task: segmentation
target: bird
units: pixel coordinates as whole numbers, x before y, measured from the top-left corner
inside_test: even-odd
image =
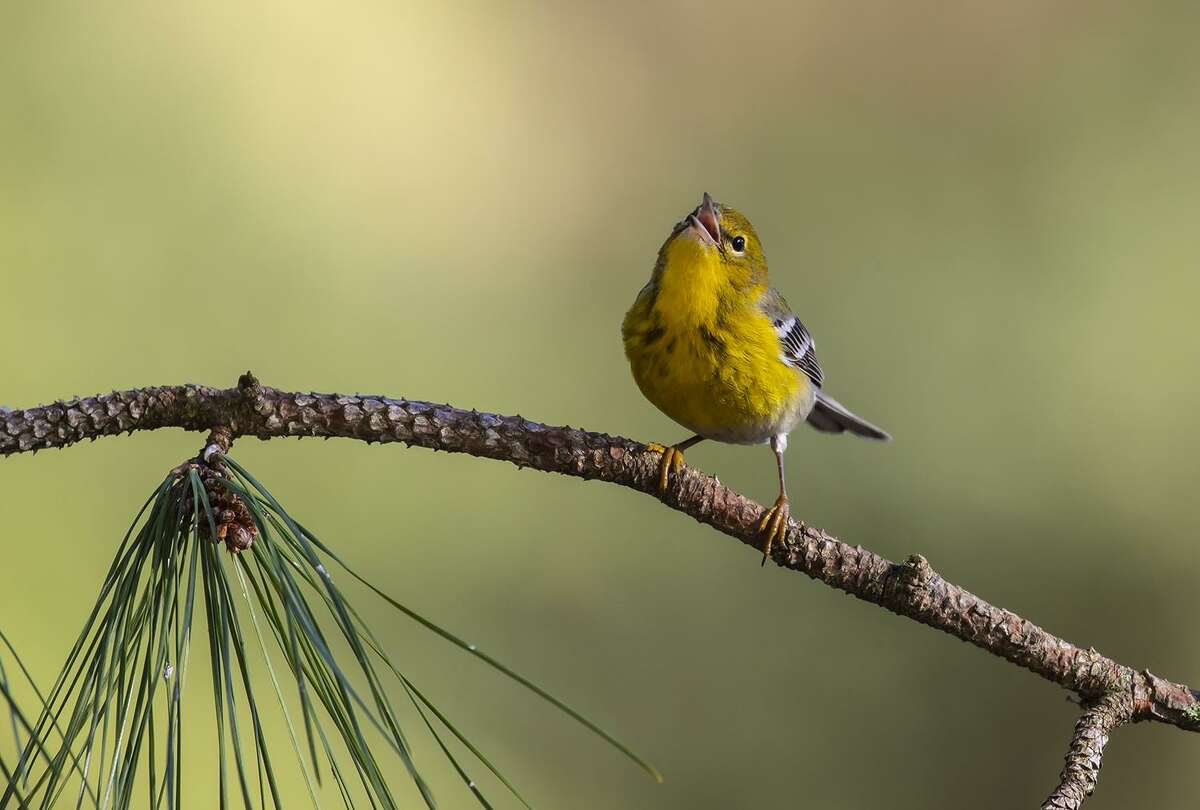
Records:
[[[623,321],[622,334],[625,352],[634,378],[643,395],[664,414],[695,435],[671,446],[653,442],[646,447],[659,455],[658,490],[665,494],[672,476],[684,468],[684,452],[702,440],[748,445],[769,444],[775,457],[780,491],[774,505],[763,514],[756,529],[762,538],[763,565],[775,543],[785,536],[790,515],[783,460],[790,432],[804,422],[825,433],[848,433],[875,440],[890,441],[889,433],[859,417],[825,392],[823,371],[817,359],[813,337],[777,290],[769,285],[767,262],[760,239],[746,215],[714,201],[706,191],[700,204],[675,225],[659,251],[649,282],[641,289]]]

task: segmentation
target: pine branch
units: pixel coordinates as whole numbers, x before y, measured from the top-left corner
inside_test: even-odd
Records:
[[[666,505],[755,548],[761,543],[756,528],[765,508],[720,484],[714,477],[686,467],[661,497],[657,491],[658,455],[636,441],[575,428],[546,426],[517,416],[505,416],[420,401],[373,396],[286,392],[263,386],[248,372],[235,388],[219,389],[194,385],[163,386],[128,390],[14,411],[0,411],[0,456],[68,446],[86,439],[170,427],[205,432],[221,429],[221,436],[269,438],[295,436],[352,438],[368,442],[394,442],[506,461],[524,467],[613,483],[659,497]],[[820,529],[791,522],[784,542],[776,544],[771,557],[776,564],[949,634],[1018,665],[1078,695],[1087,708],[1076,729],[1060,785],[1043,807],[1076,808],[1092,791],[1109,731],[1124,723],[1152,720],[1200,732],[1200,695],[1188,687],[1121,664],[1091,649],[1080,648],[1007,610],[994,606],[940,576],[917,554],[898,565],[860,546],[849,546]]]
[[[1128,694],[1113,692],[1085,706],[1085,711],[1077,722],[1060,777],[1060,784],[1042,806],[1042,810],[1078,810],[1085,799],[1094,792],[1099,774],[1103,752],[1112,730],[1131,720],[1133,712],[1132,702]]]

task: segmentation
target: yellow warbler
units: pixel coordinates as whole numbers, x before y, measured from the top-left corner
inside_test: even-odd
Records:
[[[790,431],[805,420],[820,431],[839,433],[846,431],[872,439],[888,440],[888,433],[858,417],[823,391],[823,372],[816,358],[813,338],[780,294],[768,285],[767,264],[759,238],[745,215],[715,202],[706,192],[700,205],[678,223],[660,249],[653,273],[623,320],[623,340],[632,373],[643,394],[666,415],[697,435],[671,446],[650,445],[661,454],[659,487],[665,492],[672,473],[682,469],[684,451],[703,439],[742,444],[770,443],[777,460],[780,495],[759,523],[765,560],[775,539],[784,536],[790,511],[785,482],[783,457]]]

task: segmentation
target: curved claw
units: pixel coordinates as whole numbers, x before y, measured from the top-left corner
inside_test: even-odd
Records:
[[[790,513],[790,505],[786,495],[781,494],[771,508],[766,511],[759,523],[758,529],[759,533],[765,535],[762,548],[763,554],[762,566],[764,565],[776,540],[782,541],[786,534]]]
[[[668,486],[670,475],[682,471],[684,464],[684,452],[676,447],[671,447],[652,442],[646,446],[651,452],[657,452],[661,454],[659,469],[659,492],[665,492]]]

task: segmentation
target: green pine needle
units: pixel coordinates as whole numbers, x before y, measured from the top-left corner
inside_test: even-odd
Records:
[[[529,690],[586,727],[661,782],[658,771],[601,728],[539,686],[384,593],[345,564],[328,546],[300,524],[252,474],[231,458],[223,457],[234,477],[208,480],[242,500],[258,530],[251,547],[235,555],[221,554],[219,519],[197,468],[175,471],[159,485],[133,520],[100,587],[96,602],[49,693],[35,691],[41,704],[36,721],[29,722],[12,699],[8,674],[0,660],[0,696],[9,706],[11,731],[20,754],[16,763],[0,762],[6,783],[0,807],[56,808],[70,789],[75,807],[129,808],[136,794],[152,808],[174,810],[183,804],[183,746],[210,745],[212,731],[219,807],[283,807],[275,756],[286,750],[263,726],[262,670],[269,678],[274,703],[286,723],[291,751],[315,809],[326,773],[332,776],[341,802],[349,809],[361,795],[372,808],[399,808],[382,755],[396,755],[426,807],[436,808],[433,791],[419,767],[382,675],[395,677],[406,701],[473,798],[484,808],[493,807],[451,746],[452,741],[487,770],[526,808],[531,807],[510,781],[395,664],[328,572],[325,561],[337,564],[392,607]],[[192,632],[199,619],[207,636],[214,729],[197,734],[183,716]],[[27,678],[28,673],[2,633],[0,639]]]

